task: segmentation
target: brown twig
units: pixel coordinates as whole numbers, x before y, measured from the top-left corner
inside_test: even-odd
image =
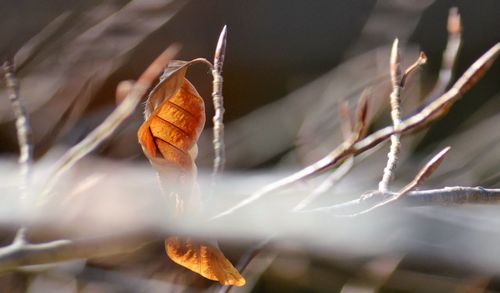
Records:
[[[445,112],[439,111],[450,106],[472,86],[477,82],[491,65],[500,53],[500,43],[497,43],[472,64],[449,90],[433,102],[414,115],[401,122],[398,127],[388,126],[375,132],[368,136],[354,143],[344,142],[329,154],[316,162],[297,172],[273,183],[266,185],[250,196],[232,207],[216,215],[211,219],[216,219],[227,215],[257,200],[263,196],[277,190],[330,169],[349,156],[358,154],[367,150],[375,146],[389,138],[393,134],[403,134],[413,130],[439,118]],[[439,112],[439,116],[435,114]]]
[[[445,155],[448,153],[451,148],[450,147],[446,147],[437,154],[420,170],[412,181],[398,192],[400,197],[413,190],[417,187],[422,184],[422,182],[432,175],[436,169],[437,169],[444,159]]]
[[[424,105],[429,102],[431,102],[438,98],[446,89],[452,79],[453,67],[456,61],[461,45],[461,20],[457,7],[452,7],[449,12],[447,28],[448,32],[448,38],[446,47],[443,53],[441,67],[439,73],[438,79],[434,87],[427,97]]]
[[[179,46],[172,45],[163,52],[144,72],[139,78],[123,101],[118,106],[106,119],[80,142],[67,151],[55,164],[54,170],[48,178],[48,181],[43,190],[41,200],[47,200],[53,188],[63,174],[81,159],[92,151],[112,134],[124,120],[128,118],[133,112],[146,92],[151,86],[157,76],[161,74],[168,63],[175,55],[179,50]]]
[[[368,120],[367,122],[368,114],[368,102],[370,95],[370,89],[364,89],[359,99],[357,104],[355,113],[356,121],[355,125],[353,129],[355,136],[353,139],[354,141],[358,141],[363,138],[366,133],[368,126]]]
[[[224,107],[222,90],[223,82],[222,71],[225,55],[227,32],[227,27],[224,26],[220,34],[214,56],[214,61],[212,70],[213,80],[213,90],[212,94],[214,107],[213,126],[213,140],[214,152],[213,175],[213,185],[215,181],[218,175],[223,172],[225,161],[224,127],[223,121]]]
[[[340,124],[341,132],[344,140],[350,140],[353,134],[353,129],[351,116],[349,108],[349,104],[348,101],[343,101],[339,106],[339,110]]]

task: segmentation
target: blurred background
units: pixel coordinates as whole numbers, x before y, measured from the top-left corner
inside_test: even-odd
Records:
[[[227,180],[220,184],[221,194],[236,193],[239,199],[254,192],[256,188],[301,168],[324,156],[342,141],[338,106],[346,100],[353,108],[363,90],[369,89],[370,132],[391,123],[388,112],[389,80],[389,49],[394,39],[399,37],[403,65],[414,63],[420,49],[428,55],[428,63],[414,75],[404,93],[403,110],[406,115],[413,113],[435,87],[447,41],[447,18],[451,7],[458,7],[463,29],[460,48],[452,72],[451,83],[486,51],[500,41],[500,2],[496,0],[470,1],[367,1],[203,1],[159,0],[105,1],[20,0],[0,2],[0,61],[13,60],[17,67],[21,98],[30,113],[39,179],[47,175],[51,161],[64,150],[80,141],[116,107],[115,90],[119,81],[137,78],[156,56],[172,43],[182,44],[182,49],[176,59],[187,60],[202,57],[211,60],[218,36],[223,26],[229,26],[224,71],[224,89],[227,165]],[[267,230],[255,225],[255,214],[243,214],[240,234],[222,235],[229,257],[236,262],[250,248],[280,227],[292,226],[282,241],[272,244],[250,271],[256,278],[241,291],[266,292],[365,292],[378,290],[403,292],[480,292],[498,289],[499,260],[483,268],[484,255],[468,267],[469,258],[442,256],[452,241],[443,231],[488,237],[499,248],[498,219],[482,224],[492,229],[485,232],[453,226],[454,219],[472,211],[440,211],[438,220],[432,210],[410,215],[413,230],[434,225],[434,231],[405,239],[395,252],[390,245],[369,253],[361,249],[349,252],[326,247],[336,241],[311,245],[311,240],[321,236],[333,221],[317,219],[321,223],[308,239],[295,240],[301,229],[315,230],[287,216],[273,225],[273,203],[263,207],[260,223],[270,224]],[[395,186],[405,185],[430,156],[449,144],[453,148],[444,163],[427,183],[426,188],[460,185],[492,188],[500,186],[500,114],[500,64],[498,60],[480,82],[455,104],[447,115],[426,129],[405,138]],[[43,292],[57,289],[61,292],[152,292],[185,289],[168,286],[185,282],[165,276],[176,269],[162,253],[162,241],[157,241],[138,253],[117,259],[100,259],[57,271],[26,271],[0,275],[0,292]],[[155,185],[154,175],[137,142],[136,132],[143,120],[141,106],[126,122],[79,167],[61,190],[67,190],[97,174],[107,177],[93,187],[110,195],[103,207],[115,200],[121,201],[134,191],[149,194],[146,198],[154,202],[155,187],[141,187],[141,183]],[[388,145],[384,145],[354,167],[345,179],[321,201],[313,204],[319,206],[354,198],[368,189],[375,189],[385,163]],[[18,151],[13,115],[2,81],[0,91],[0,147],[3,193],[13,192],[12,173]],[[199,141],[198,167],[202,186],[212,167],[213,158],[211,120],[207,119],[206,128]],[[205,66],[191,67],[187,76],[205,99],[208,118],[214,113],[211,104],[211,74]],[[298,186],[285,201],[296,198],[314,186],[315,182]],[[7,220],[2,223],[3,243],[8,244],[13,231]],[[116,216],[108,210],[101,219],[117,223],[127,215]],[[132,189],[119,188],[122,181],[142,178]],[[442,248],[429,255],[426,246],[417,245],[423,235],[428,246]],[[219,290],[207,282],[197,280],[198,289]],[[89,210],[81,208],[71,220],[84,219]],[[399,223],[388,220],[371,235]],[[464,247],[476,251],[469,244],[455,247],[457,255],[464,255]],[[99,202],[88,199],[79,203],[88,208]],[[473,210],[467,221],[474,222],[481,210]],[[341,241],[361,244],[350,235]],[[110,170],[125,170],[118,176],[109,175]],[[34,239],[51,238],[40,231]],[[496,257],[498,251],[492,249],[484,253]],[[81,231],[91,230],[91,220]],[[62,229],[51,236],[69,233]]]

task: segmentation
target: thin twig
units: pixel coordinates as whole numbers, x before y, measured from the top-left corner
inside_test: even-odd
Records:
[[[98,145],[111,136],[121,123],[131,115],[140,101],[152,84],[158,75],[161,74],[168,63],[175,55],[179,49],[177,45],[173,45],[168,48],[147,68],[134,85],[126,97],[108,117],[79,143],[67,151],[55,164],[54,170],[48,178],[48,182],[42,192],[42,200],[47,200],[53,188],[63,174],[73,166],[81,159],[95,149]]]
[[[395,39],[392,47],[390,59],[390,71],[392,90],[390,95],[391,117],[394,128],[397,128],[401,121],[401,94],[402,86],[401,88],[402,73],[400,61],[400,55],[398,49],[398,39]],[[383,176],[379,184],[379,191],[383,192],[387,192],[389,182],[394,176],[394,171],[398,162],[401,145],[400,138],[400,134],[393,134],[390,138],[391,143],[389,152],[387,156],[388,158],[386,166],[383,171]]]
[[[351,116],[349,108],[349,104],[347,100],[341,103],[339,107],[340,126],[342,135],[344,140],[350,140],[353,135],[353,129]]]
[[[441,96],[414,115],[404,120],[395,128],[392,126],[385,127],[354,143],[344,142],[330,153],[321,159],[305,168],[282,179],[274,182],[263,187],[247,198],[230,208],[216,215],[211,219],[216,219],[227,215],[257,200],[265,195],[295,183],[296,182],[318,174],[334,167],[348,156],[359,154],[375,146],[389,138],[393,134],[403,134],[409,132],[441,117],[444,113],[442,109],[450,106],[472,86],[477,82],[491,65],[500,53],[500,43],[497,43],[470,66],[451,88]]]
[[[21,182],[19,186],[20,192],[20,200],[22,209],[26,208],[27,201],[30,196],[30,191],[33,156],[32,133],[28,115],[26,110],[21,102],[19,95],[19,85],[14,73],[14,66],[7,61],[3,64],[4,76],[12,109],[16,118],[15,124],[17,133],[17,138],[19,145],[20,152],[18,160],[20,167]],[[16,234],[13,244],[23,244],[25,241],[26,228],[21,227]]]
[[[358,141],[363,138],[366,133],[368,126],[368,101],[371,94],[369,89],[364,89],[357,103],[356,109],[355,113],[356,121],[353,131],[355,135],[353,139],[354,141]]]
[[[250,247],[243,255],[239,260],[236,266],[236,269],[243,275],[245,271],[252,261],[253,260],[262,252],[264,248],[274,237],[275,236],[271,236]],[[228,285],[230,286],[220,286],[220,289],[216,292],[221,293],[229,293],[233,287],[234,286]]]
[[[19,144],[20,152],[18,160],[20,167],[20,173],[22,180],[20,187],[21,191],[21,198],[22,202],[26,201],[28,197],[30,180],[32,171],[33,153],[33,148],[31,138],[31,133],[32,133],[27,112],[20,100],[18,83],[14,73],[14,66],[8,62],[5,62],[3,66],[5,80],[7,89],[9,94],[9,98],[16,120],[15,124],[17,132],[17,139]]]
[[[427,97],[424,105],[429,102],[431,102],[438,98],[446,89],[452,78],[453,68],[457,58],[461,45],[461,20],[457,7],[452,7],[449,12],[447,28],[448,32],[448,37],[447,44],[442,57],[442,62],[437,81],[434,87]]]
[[[354,157],[349,157],[331,174],[319,185],[309,194],[293,208],[293,212],[299,211],[303,209],[309,205],[319,197],[324,194],[334,186],[338,182],[349,173],[353,166],[354,161]]]
[[[218,175],[223,172],[225,161],[224,127],[223,121],[224,109],[222,90],[223,82],[222,71],[225,55],[227,32],[227,26],[224,26],[220,34],[214,56],[214,60],[212,72],[213,78],[213,91],[212,93],[214,109],[215,112],[213,118],[213,139],[214,153],[213,176],[213,185],[215,181]]]

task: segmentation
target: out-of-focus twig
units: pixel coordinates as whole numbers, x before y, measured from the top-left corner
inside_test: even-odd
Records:
[[[21,191],[21,197],[22,201],[26,201],[28,195],[31,173],[33,157],[33,146],[31,140],[31,127],[29,121],[29,117],[26,110],[20,101],[19,92],[19,88],[17,80],[14,74],[14,66],[8,62],[4,62],[3,66],[5,82],[9,93],[9,98],[16,120],[15,124],[16,126],[18,143],[19,143],[20,152],[18,161],[21,169],[20,172],[22,179],[22,183],[20,187]]]
[[[352,121],[350,112],[349,108],[349,104],[347,100],[342,102],[339,106],[339,110],[340,124],[341,132],[344,140],[346,140],[351,139],[352,133]]]
[[[224,109],[222,89],[223,83],[222,71],[225,55],[227,32],[227,26],[224,26],[220,34],[214,56],[214,61],[212,70],[213,80],[213,91],[212,93],[214,109],[215,112],[213,118],[213,140],[214,152],[213,175],[213,185],[215,181],[218,175],[223,172],[225,161],[224,127],[223,120]]]
[[[67,151],[55,164],[54,170],[48,178],[48,181],[43,190],[41,200],[47,200],[53,188],[62,175],[73,166],[81,159],[95,149],[101,143],[111,135],[125,119],[131,115],[139,103],[141,99],[159,74],[161,74],[168,63],[175,55],[179,49],[178,45],[173,45],[168,48],[144,71],[125,98],[111,114],[97,127],[90,133],[79,143]]]
[[[33,157],[33,147],[31,139],[31,127],[29,121],[29,116],[20,99],[19,94],[19,86],[14,73],[14,65],[6,61],[3,65],[4,76],[12,109],[16,118],[15,122],[17,134],[17,138],[20,150],[18,162],[20,166],[20,174],[21,178],[20,191],[20,201],[23,208],[25,207],[30,193],[30,186]],[[25,241],[25,228],[21,227],[17,232],[12,245],[22,245]]]
[[[266,185],[250,196],[232,207],[216,215],[211,219],[216,219],[228,215],[257,200],[263,196],[272,192],[290,185],[296,182],[318,174],[334,167],[340,162],[349,156],[358,154],[367,150],[375,146],[389,138],[393,134],[402,134],[423,126],[440,117],[446,112],[440,110],[449,107],[482,77],[500,53],[500,43],[497,43],[470,66],[451,88],[436,100],[414,115],[402,121],[397,127],[389,126],[385,127],[354,143],[345,142],[321,159],[301,170],[273,183]]]
[[[60,35],[62,27],[63,29],[67,25],[67,21],[72,17],[74,12],[66,11],[55,18],[36,35],[29,41],[21,47],[19,51],[15,54],[14,61],[16,65],[17,70],[22,70],[25,65],[27,64],[41,52],[44,47],[54,41],[55,37]]]
[[[447,27],[448,33],[448,37],[447,44],[442,57],[442,62],[437,81],[434,87],[427,97],[424,105],[429,102],[431,102],[438,98],[446,89],[452,78],[453,68],[461,46],[461,20],[457,7],[452,7],[449,12]]]
[[[347,159],[319,185],[309,194],[293,208],[293,211],[299,211],[303,209],[309,205],[320,196],[327,192],[329,190],[338,182],[349,173],[352,168],[354,164],[354,157],[350,157]]]
[[[363,138],[366,133],[368,126],[368,101],[370,97],[370,89],[364,89],[358,101],[356,108],[355,116],[356,118],[356,122],[353,129],[354,135],[353,141],[356,142]]]
[[[129,234],[127,235],[111,236],[78,240],[58,240],[45,243],[34,244],[24,243],[14,243],[7,247],[0,248],[0,272],[11,271],[19,267],[31,265],[48,264],[71,260],[93,258],[132,252],[151,242],[140,236]]]
[[[266,245],[270,242],[273,237],[274,236],[271,236],[252,246],[245,252],[238,262],[236,266],[237,270],[242,274],[244,274],[244,272],[250,264],[263,250]],[[219,293],[227,293],[231,291],[231,289],[235,286],[222,286],[221,285],[220,290],[216,291]]]

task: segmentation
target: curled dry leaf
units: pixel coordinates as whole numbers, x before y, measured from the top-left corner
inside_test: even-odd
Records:
[[[145,116],[145,121],[141,126],[138,132],[138,138],[145,154],[152,162],[162,165],[168,165],[187,173],[193,173],[194,164],[196,143],[205,123],[205,117],[204,102],[194,87],[185,77],[187,67],[191,62],[175,61],[169,65],[160,79],[159,83],[151,92],[146,103]]]
[[[167,195],[170,207],[177,217],[186,217],[189,212],[197,211],[200,207],[200,199],[198,187],[196,180],[196,166],[194,162],[197,154],[197,142],[205,123],[205,110],[203,100],[195,88],[185,77],[187,68],[194,63],[209,63],[203,59],[196,59],[188,62],[182,61],[175,61],[171,62],[161,77],[159,83],[152,90],[146,102],[145,115],[145,121],[138,130],[138,139],[143,151],[159,174],[160,181],[163,192]],[[246,281],[217,247],[193,241],[189,238],[171,237],[165,241],[166,251],[171,260],[209,279],[218,281],[223,285],[231,285],[242,286]]]
[[[165,244],[167,254],[173,261],[193,271],[210,280],[218,281],[223,285],[243,286],[246,281],[226,258],[218,248],[209,244],[196,242],[189,238],[171,237],[165,241]]]

